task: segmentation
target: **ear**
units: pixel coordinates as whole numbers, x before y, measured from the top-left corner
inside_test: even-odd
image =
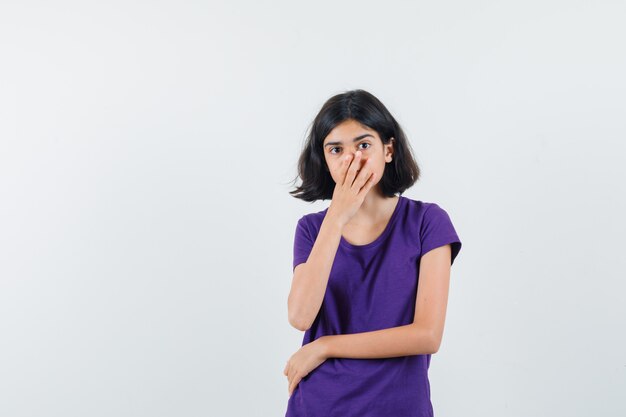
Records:
[[[395,138],[391,137],[390,139],[390,143],[386,144],[385,146],[387,150],[385,157],[386,159],[388,155],[389,157],[389,161],[387,162],[391,162],[394,154],[395,149],[394,148],[395,142]]]

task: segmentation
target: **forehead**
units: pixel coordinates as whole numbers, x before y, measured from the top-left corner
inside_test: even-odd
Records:
[[[324,140],[324,144],[329,142],[348,143],[365,138],[378,137],[376,131],[353,120],[349,120],[341,123],[331,130]]]

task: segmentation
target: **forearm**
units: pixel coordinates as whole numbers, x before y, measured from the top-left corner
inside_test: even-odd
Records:
[[[323,336],[315,341],[321,343],[324,354],[327,358],[387,358],[414,355],[435,353],[435,339],[431,331],[415,324],[409,324],[401,326],[373,331],[350,334],[331,335]]]
[[[290,322],[303,331],[307,330],[319,312],[327,287],[328,281],[340,240],[343,227],[341,222],[329,214],[323,221],[318,235],[310,253],[307,262],[294,275],[291,289],[288,299],[288,306]]]

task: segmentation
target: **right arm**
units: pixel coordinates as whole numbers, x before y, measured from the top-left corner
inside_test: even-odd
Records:
[[[356,212],[362,204],[366,194],[372,187],[376,178],[367,162],[361,167],[361,151],[356,151],[354,160],[349,156],[343,159],[342,165],[337,168],[337,176],[343,180],[335,185],[331,203],[306,261],[296,266],[288,299],[288,319],[290,324],[299,330],[306,331],[311,327],[322,305],[330,273],[339,244],[344,226]],[[360,166],[360,174],[356,174]]]
[[[318,235],[312,248],[307,261],[296,266],[294,272],[291,288],[288,298],[288,312],[290,324],[298,330],[305,331],[310,328],[320,309],[323,300],[331,270],[341,237],[343,227],[342,222],[328,212],[323,221]]]

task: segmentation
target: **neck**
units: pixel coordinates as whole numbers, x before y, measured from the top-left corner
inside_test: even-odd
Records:
[[[359,209],[352,219],[355,224],[377,222],[378,220],[387,218],[390,212],[392,212],[396,205],[399,197],[397,196],[391,197],[387,197],[383,195],[378,187],[373,187],[368,193]]]

